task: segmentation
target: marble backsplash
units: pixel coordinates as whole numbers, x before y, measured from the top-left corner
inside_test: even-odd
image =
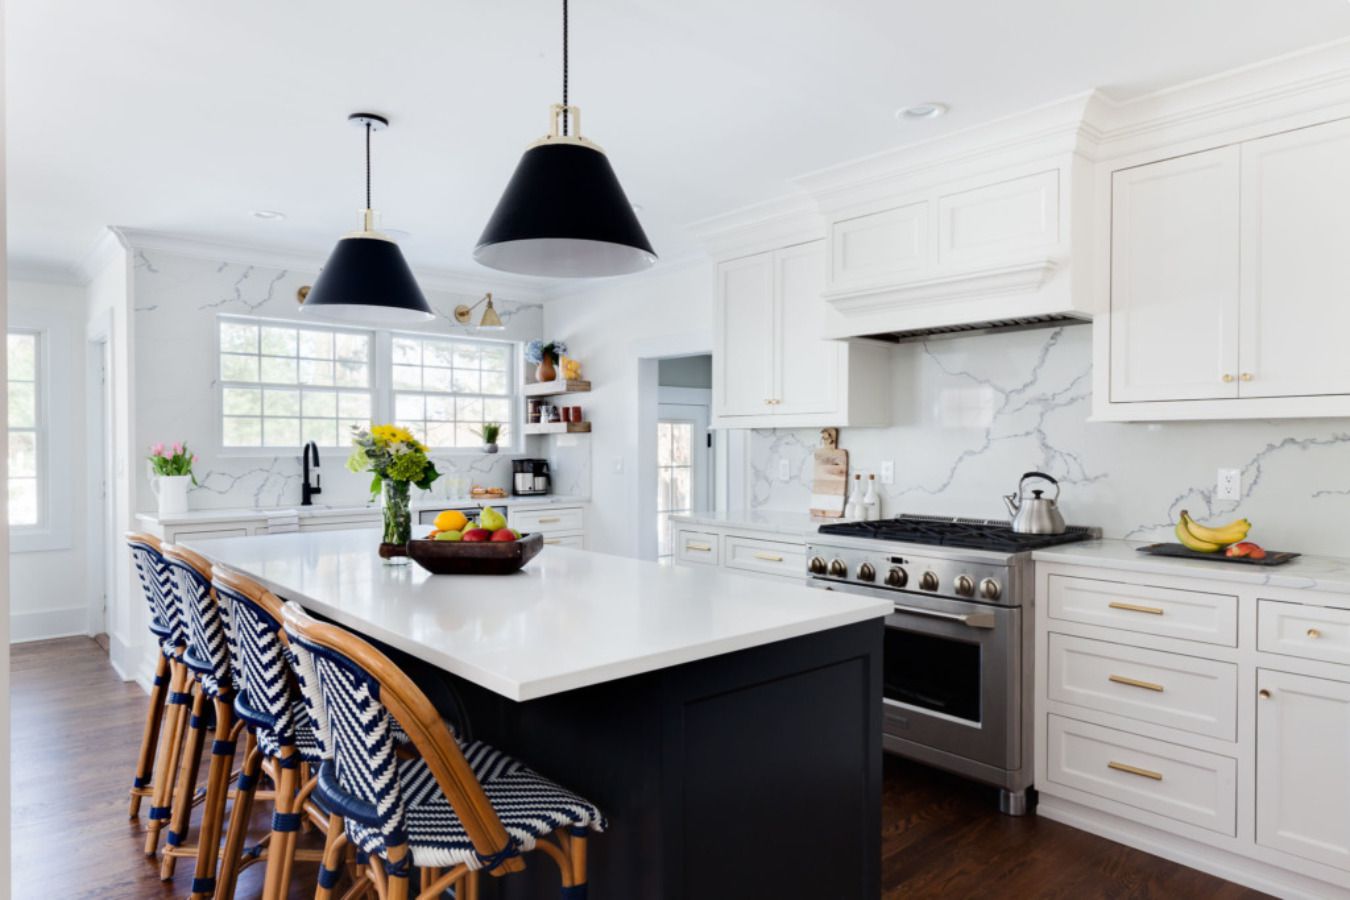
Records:
[[[156,251],[136,251],[133,271],[136,428],[137,444],[146,447],[157,441],[184,440],[202,457],[196,467],[198,486],[191,491],[190,502],[194,509],[285,506],[300,502],[301,464],[298,452],[275,455],[237,455],[222,453],[218,445],[216,415],[215,329],[218,313],[297,319],[296,289],[313,280],[314,272],[273,269]],[[443,499],[474,485],[510,487],[513,455],[457,454],[432,454],[443,475],[430,494]],[[369,502],[370,477],[345,470],[346,449],[321,450],[323,493],[315,502],[331,505],[357,505]],[[495,305],[508,330],[492,336],[529,341],[542,331],[542,307],[498,298]],[[461,335],[470,333],[451,322],[454,305],[479,298],[428,290],[427,297],[439,319],[419,330]],[[148,510],[156,506],[147,478],[138,480],[137,509]],[[585,472],[576,472],[577,465],[564,466],[569,482],[589,487],[589,455]],[[547,454],[546,446],[527,446],[520,456]]]
[[[878,473],[883,461],[894,461],[894,484],[881,486],[884,514],[912,513],[1007,518],[1000,495],[1012,492],[1023,471],[1047,471],[1062,483],[1061,508],[1070,524],[1100,526],[1107,538],[1166,539],[1181,508],[1202,520],[1224,522],[1241,515],[1253,520],[1252,539],[1269,548],[1350,557],[1350,419],[1325,419],[1152,423],[1091,423],[1091,325],[1054,329],[996,334],[901,345],[895,349],[892,389],[894,412],[892,427],[841,429],[840,446],[850,451],[851,473]],[[751,432],[748,503],[759,509],[804,510],[808,508],[812,452],[820,441],[817,429],[770,429]],[[1215,497],[1216,468],[1240,468],[1243,494],[1236,502]],[[779,479],[782,460],[788,461],[789,479]]]

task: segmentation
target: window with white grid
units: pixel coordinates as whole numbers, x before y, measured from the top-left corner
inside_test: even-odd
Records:
[[[310,440],[322,447],[348,447],[353,425],[369,426],[373,412],[373,333],[356,330],[288,325],[284,323],[221,317],[219,323],[221,436],[223,448],[297,448]]]
[[[41,453],[45,453],[41,399],[38,384],[40,336],[34,332],[10,330],[7,335],[8,371],[8,520],[11,526],[40,526],[42,517],[41,486]]]
[[[502,425],[496,442],[510,447],[514,437],[513,368],[513,345],[506,343],[466,339],[449,339],[395,334],[392,338],[392,384],[396,423],[410,430],[431,448],[477,448],[483,444],[481,432],[485,422]]]

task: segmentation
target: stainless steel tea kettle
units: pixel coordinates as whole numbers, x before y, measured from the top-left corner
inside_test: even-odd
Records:
[[[1012,519],[1011,524],[1014,532],[1028,534],[1063,534],[1066,530],[1066,523],[1057,506],[1060,487],[1056,479],[1045,473],[1033,471],[1024,474],[1018,484],[1017,492],[1003,497]],[[1044,489],[1033,489],[1031,498],[1025,495],[1024,484],[1030,479],[1041,479],[1055,486],[1055,495],[1051,498],[1043,498]]]

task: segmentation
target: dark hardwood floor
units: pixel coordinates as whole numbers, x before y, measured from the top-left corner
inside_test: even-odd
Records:
[[[173,883],[160,882],[157,865],[141,856],[142,824],[126,819],[127,791],[147,699],[138,686],[121,682],[109,665],[105,650],[92,639],[70,638],[12,647],[13,896],[128,898],[186,896],[191,881],[191,860],[181,860]],[[886,898],[1212,898],[1233,900],[1264,895],[1035,816],[1015,819],[998,815],[995,791],[894,757],[886,758],[883,822],[883,880]],[[314,866],[298,863],[291,897],[312,896]],[[240,881],[239,897],[258,896],[263,868],[246,870]],[[259,834],[267,827],[264,808],[256,819]]]

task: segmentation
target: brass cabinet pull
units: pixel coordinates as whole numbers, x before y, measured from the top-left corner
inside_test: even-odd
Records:
[[[1258,696],[1262,699],[1270,699],[1272,695],[1271,691],[1263,688],[1258,691]]]
[[[546,539],[542,542],[545,544],[553,544],[555,545],[561,543],[561,539]]]
[[[1253,373],[1247,372],[1243,372],[1240,376],[1240,380],[1244,382],[1249,382],[1255,379]]]
[[[699,543],[685,543],[686,550],[690,550],[702,552],[710,552],[712,548],[711,545]]]
[[[1124,676],[1112,674],[1108,676],[1108,680],[1114,683],[1135,687],[1157,692],[1164,692],[1164,685],[1135,679]]]
[[[783,557],[779,555],[762,552],[755,553],[755,558],[761,560],[771,562],[783,562]]]
[[[558,523],[562,521],[560,517],[542,517],[537,520],[539,524],[547,524]]]
[[[1110,608],[1115,609],[1136,612],[1158,615],[1164,615],[1164,609],[1156,607],[1146,606],[1117,601],[1113,601],[1108,604]]]
[[[1137,767],[1127,764],[1114,761],[1108,761],[1108,768],[1157,781],[1162,781],[1163,777],[1162,773]]]
[[[1225,383],[1231,383],[1235,380],[1234,376],[1230,373],[1224,373],[1221,380]]]
[[[1319,629],[1315,628],[1309,628],[1306,633],[1307,637],[1311,639],[1316,639],[1321,637],[1321,633]]]

